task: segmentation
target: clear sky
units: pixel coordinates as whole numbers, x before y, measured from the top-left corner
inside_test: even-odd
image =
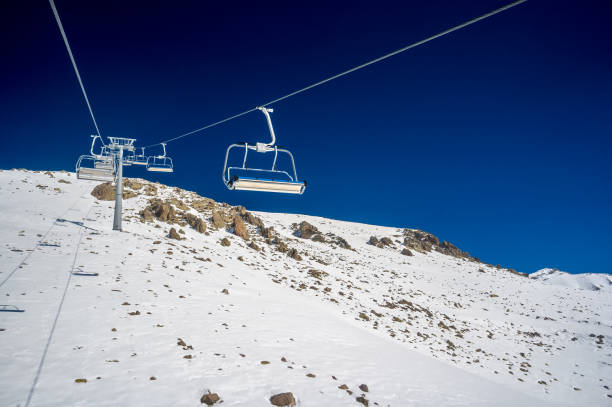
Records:
[[[611,272],[612,184],[612,4],[608,1],[529,1],[497,16],[277,104],[272,115],[278,143],[294,152],[299,176],[309,182],[304,196],[227,191],[220,179],[225,149],[232,142],[269,140],[264,116],[258,111],[168,145],[168,153],[175,161],[175,174],[155,175],[134,167],[125,169],[125,176],[143,177],[196,191],[202,195],[255,210],[301,213],[374,224],[424,229],[486,261],[530,273],[544,267],[556,267],[571,272]],[[378,56],[424,38],[503,5],[509,1],[336,1],[332,2],[56,1],[103,136],[134,137],[141,146],[167,139],[253,107]],[[88,152],[93,126],[48,2],[2,2],[0,16],[2,49],[0,107],[3,168],[72,170],[79,155]]]

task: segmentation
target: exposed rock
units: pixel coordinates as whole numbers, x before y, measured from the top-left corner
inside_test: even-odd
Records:
[[[369,389],[367,385],[365,384],[361,384],[358,388],[364,392],[369,392]]]
[[[180,210],[187,211],[190,209],[184,202],[174,197],[170,199],[170,203]]]
[[[312,238],[313,242],[314,241],[325,243],[326,241],[325,237],[320,233],[316,233]]]
[[[326,272],[313,269],[312,269],[308,271],[308,275],[320,280],[324,277],[330,275]]]
[[[95,198],[99,200],[110,201],[115,200],[115,189],[110,182],[106,182],[98,185],[92,190],[91,195],[95,197]]]
[[[296,249],[293,248],[288,250],[287,255],[292,258],[298,261],[301,261],[302,259],[302,258]]]
[[[202,404],[207,404],[205,405],[211,406],[213,405],[220,400],[220,398],[217,393],[209,393],[204,395],[203,395],[200,400]]]
[[[214,209],[213,208],[212,215],[212,219],[213,226],[217,229],[225,228],[226,224],[225,220],[223,218],[219,212]]]
[[[220,242],[220,243],[222,246],[226,246],[226,247],[231,245],[231,243],[229,239],[225,237],[226,238],[223,238]]]
[[[261,236],[267,239],[273,239],[275,235],[275,232],[273,226],[266,228],[265,227],[261,228]]]
[[[144,210],[140,212],[141,220],[145,222],[148,222],[153,221],[154,217],[153,218],[153,213],[147,208],[144,209]]]
[[[336,236],[336,238],[335,242],[339,247],[350,250],[351,249],[352,249],[348,242],[345,239],[338,236]]]
[[[383,237],[380,241],[380,243],[384,246],[388,246],[393,244],[393,242],[390,238],[386,237]]]
[[[314,226],[305,221],[303,221],[298,225],[296,233],[297,236],[305,239],[309,239],[318,232],[318,229]]]
[[[356,401],[367,407],[369,406],[369,400],[362,396],[360,396],[356,398]]]
[[[233,221],[234,234],[244,239],[245,240],[249,240],[250,237],[245,225],[240,216],[236,215],[235,214]]]
[[[284,253],[288,251],[289,249],[285,242],[280,241],[278,244],[277,249],[279,252]]]
[[[258,227],[263,230],[265,226],[262,220],[258,217],[252,214],[251,212],[245,211],[246,213],[244,217],[244,220],[248,223],[257,227]]]
[[[286,392],[288,393],[282,393],[274,395],[270,398],[270,403],[275,406],[280,407],[292,407],[296,406],[296,402],[294,397],[292,393],[290,392]]]
[[[240,216],[242,217],[246,216],[247,213],[246,208],[240,205],[239,205],[235,207],[234,208],[234,212]]]
[[[169,232],[168,237],[172,239],[181,240],[181,238],[179,234],[177,232],[175,228],[171,228]]]
[[[204,212],[205,210],[212,209],[215,207],[215,201],[211,199],[207,198],[201,198],[203,199],[196,200],[191,203],[191,207],[197,211],[200,212]]]
[[[124,178],[123,181],[123,186],[134,190],[140,190],[143,186],[143,184],[135,180],[128,178]]]
[[[64,179],[60,179],[59,181],[58,179],[58,183],[71,184],[71,182],[69,181]]]
[[[206,232],[206,225],[204,221],[200,218],[192,214],[188,213],[184,213],[183,215],[183,219],[191,226],[197,231],[200,233],[202,233]]]
[[[409,256],[413,256],[412,252],[407,248],[404,248],[401,252],[402,255]]]
[[[253,241],[251,241],[248,246],[249,247],[257,251],[259,251],[262,249]]]
[[[144,188],[144,191],[147,196],[156,196],[157,194],[157,187],[154,186],[150,184],[146,184]]]
[[[53,174],[49,171],[46,171],[44,174],[49,176],[51,178],[55,178]]]
[[[175,216],[175,211],[171,204],[165,203],[158,199],[153,199],[149,201],[149,206],[139,213],[144,219],[146,215],[145,212],[148,211],[156,218],[161,221],[169,223],[172,223],[176,221]]]
[[[115,200],[115,187],[110,182],[106,182],[98,185],[92,190],[91,195],[100,200],[111,201]],[[127,191],[124,189],[122,193],[122,199],[129,199],[138,195],[132,191]]]
[[[371,236],[368,242],[368,244],[375,246],[377,246],[379,245],[379,241],[375,236]]]

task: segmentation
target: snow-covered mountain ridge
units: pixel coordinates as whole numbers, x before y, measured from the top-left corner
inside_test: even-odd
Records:
[[[610,294],[612,294],[612,277],[610,274],[600,273],[594,273],[572,274],[552,268],[545,268],[529,275],[531,279],[537,280],[548,284],[559,285],[571,288],[576,288],[594,291],[604,290]]]
[[[196,405],[207,391],[218,394],[224,405],[269,406],[272,395],[291,391],[299,406],[409,405],[609,405],[612,397],[612,300],[607,289],[591,291],[583,285],[553,284],[541,273],[531,278],[477,262],[468,254],[422,231],[374,226],[301,215],[252,212],[204,198],[194,193],[137,179],[126,182],[124,206],[124,233],[111,231],[113,203],[92,197],[91,192],[98,183],[76,180],[73,173],[58,172],[2,171],[0,175],[0,265],[0,303],[24,308],[24,313],[0,313],[0,405],[24,405],[33,382],[67,282],[66,298],[31,398],[31,405]],[[99,273],[98,277],[68,276],[73,264],[83,270]],[[104,199],[104,186],[97,189]],[[564,279],[583,278],[568,274]]]

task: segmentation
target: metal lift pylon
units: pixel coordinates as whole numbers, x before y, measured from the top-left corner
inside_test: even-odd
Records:
[[[117,162],[117,170],[115,198],[115,203],[113,225],[113,230],[122,231],[122,185],[123,163],[124,150],[133,152],[135,139],[115,137],[108,137],[110,144],[108,145],[109,149],[113,152],[114,158]]]

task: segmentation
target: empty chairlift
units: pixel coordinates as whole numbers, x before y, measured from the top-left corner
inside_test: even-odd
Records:
[[[156,156],[152,156],[148,157],[147,161],[146,166],[147,171],[156,172],[166,172],[168,173],[173,172],[173,163],[171,158],[166,156],[166,143],[161,143],[163,150],[163,155]]]
[[[144,153],[144,147],[141,147],[141,154],[136,154],[136,152],[135,151],[128,155],[124,157],[124,166],[125,164],[132,165],[137,165],[146,166],[147,164],[148,158]]]
[[[102,142],[101,138],[97,135],[93,135],[90,150],[90,155],[81,155],[77,161],[76,166],[76,170],[77,178],[86,180],[105,181],[114,182],[116,175],[116,168],[115,157],[111,154],[106,146]],[[95,154],[94,150],[96,139],[100,139],[102,146],[99,154]]]
[[[265,115],[272,140],[268,143],[262,143],[258,142],[254,145],[249,143],[233,144],[229,146],[226,152],[225,160],[222,179],[227,188],[231,190],[241,190],[299,194],[303,193],[307,184],[298,180],[294,159],[290,151],[275,145],[275,135],[269,113],[273,112],[273,109],[262,107],[257,108]],[[273,153],[273,161],[270,169],[249,168],[247,165],[247,157],[250,149],[258,153]],[[228,159],[230,151],[235,148],[244,149],[243,163],[241,167],[232,166],[228,167]],[[289,156],[292,167],[291,173],[277,168],[278,153],[286,154]]]

